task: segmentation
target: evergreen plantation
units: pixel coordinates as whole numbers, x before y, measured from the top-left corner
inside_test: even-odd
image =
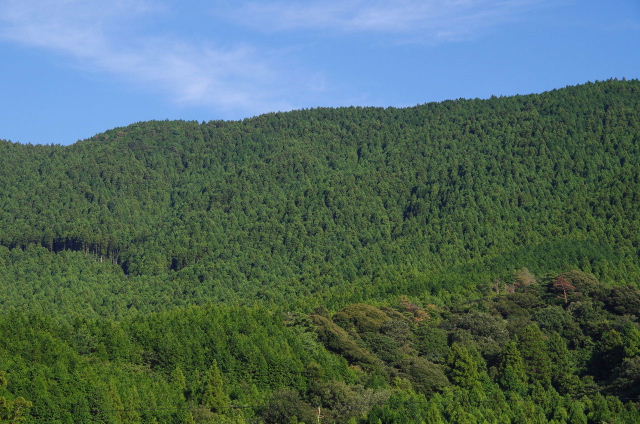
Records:
[[[69,146],[33,146],[0,141],[0,422],[93,423],[415,423],[640,423],[640,81],[610,80],[533,95],[432,103],[410,108],[327,108],[270,114],[235,122],[146,122],[112,130]]]

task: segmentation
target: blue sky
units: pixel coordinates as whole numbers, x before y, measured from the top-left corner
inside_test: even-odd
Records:
[[[437,100],[539,92],[593,80],[640,77],[640,0],[591,1],[587,0],[305,0],[193,0],[0,0],[0,138],[19,142],[69,144],[111,128],[149,119],[183,119],[190,120],[239,119],[267,112],[323,106],[369,105],[380,106],[408,106]]]

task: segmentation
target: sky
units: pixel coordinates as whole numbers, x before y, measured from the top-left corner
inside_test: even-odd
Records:
[[[409,106],[440,100],[535,93],[585,82],[613,78],[640,78],[640,0],[304,0],[0,0],[0,139],[37,144],[69,144],[112,128],[147,120],[181,119],[199,121],[241,119],[269,112],[328,106]]]

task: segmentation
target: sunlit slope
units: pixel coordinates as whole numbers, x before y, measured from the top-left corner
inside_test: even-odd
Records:
[[[237,122],[146,122],[112,130],[71,146],[29,146],[0,142],[0,246],[0,255],[9,268],[25,255],[47,257],[66,270],[87,254],[100,270],[124,287],[132,279],[169,302],[190,299],[187,303],[212,299],[265,299],[279,302],[324,293],[330,296],[378,297],[405,286],[417,291],[436,283],[453,283],[446,273],[455,268],[488,276],[519,267],[554,264],[558,271],[573,264],[603,277],[630,280],[639,276],[640,207],[640,81],[607,81],[562,89],[537,95],[433,103],[406,109],[355,108],[317,109],[265,115]],[[91,275],[86,277],[92,287],[101,283]],[[19,275],[11,281],[29,281]]]

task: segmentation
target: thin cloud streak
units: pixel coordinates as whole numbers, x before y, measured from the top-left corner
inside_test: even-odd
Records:
[[[196,46],[186,42],[166,37],[140,35],[129,31],[139,19],[154,13],[157,9],[148,2],[137,0],[120,0],[108,2],[90,2],[78,0],[53,1],[49,0],[25,1],[0,1],[0,38],[11,42],[52,51],[72,59],[74,64],[91,71],[107,72],[154,90],[160,89],[178,104],[212,107],[227,112],[258,113],[266,111],[291,109],[290,105],[278,99],[287,97],[286,89],[279,85],[276,70],[250,46],[240,46],[229,49],[223,49],[209,44]]]
[[[223,12],[239,23],[268,31],[303,30],[328,30],[340,32],[374,32],[415,38],[415,33],[420,33],[424,41],[450,41],[469,37],[485,29],[517,18],[532,7],[539,6],[548,0],[399,0],[395,1],[335,0],[313,0],[306,2],[281,1],[261,2],[251,1],[243,3],[237,8]]]
[[[184,38],[163,35],[157,21],[171,16],[173,0],[112,0],[108,2],[93,0],[0,0],[0,40],[55,53],[66,59],[69,65],[85,71],[109,74],[149,91],[162,94],[178,105],[209,108],[222,116],[235,117],[316,104],[327,104],[327,94],[332,94],[330,104],[349,104],[349,99],[368,95],[340,90],[320,71],[291,66],[292,53],[275,53],[272,47],[237,44],[223,48],[213,40],[195,43]],[[395,42],[440,42],[469,38],[487,28],[515,18],[531,7],[536,7],[549,0],[403,0],[391,1],[369,0],[310,0],[305,3],[281,0],[266,1],[240,0],[227,10],[218,1],[216,16],[226,24],[231,23],[254,28],[258,31],[319,31],[323,34],[337,34],[345,37],[355,33],[376,33],[377,39]]]

